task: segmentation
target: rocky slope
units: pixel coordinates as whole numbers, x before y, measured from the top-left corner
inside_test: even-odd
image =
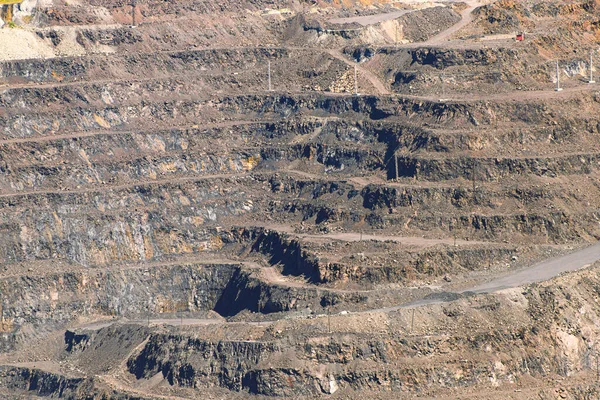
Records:
[[[580,249],[600,238],[598,184],[600,107],[596,87],[587,83],[589,48],[595,42],[598,11],[595,2],[494,1],[439,4],[370,2],[228,1],[181,0],[174,2],[139,2],[135,9],[136,27],[131,27],[131,4],[121,1],[96,1],[86,4],[46,2],[35,9],[24,3],[15,18],[22,30],[0,29],[0,172],[0,395],[101,399],[313,397],[360,398],[588,399],[598,394],[592,381],[596,342],[597,266],[524,287],[478,295],[464,291],[502,275],[511,275],[537,261]],[[553,92],[556,57],[564,91]],[[524,42],[514,42],[514,30],[527,30]],[[24,57],[12,57],[15,42]]]

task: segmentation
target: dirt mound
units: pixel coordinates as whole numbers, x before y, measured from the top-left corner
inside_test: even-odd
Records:
[[[55,55],[53,48],[39,38],[35,32],[22,29],[13,29],[8,28],[4,29],[0,29],[0,61],[12,60],[31,59],[37,58],[40,59],[54,57]]]
[[[446,7],[433,7],[407,14],[399,18],[398,25],[398,29],[403,33],[399,40],[411,43],[416,42],[423,42],[429,39],[460,21],[461,17],[452,8]]]

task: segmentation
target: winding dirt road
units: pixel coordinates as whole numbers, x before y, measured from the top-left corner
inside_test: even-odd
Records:
[[[444,303],[465,295],[491,293],[539,282],[547,281],[564,273],[571,272],[587,267],[600,260],[600,241],[598,243],[565,255],[545,260],[520,270],[511,272],[486,283],[475,286],[456,293],[450,292],[442,293],[438,296],[433,297],[398,306],[381,308],[376,310],[372,310],[372,312],[388,312],[406,308],[412,308],[426,305]]]
[[[340,50],[335,50],[331,49],[325,51],[333,57],[343,62],[353,68],[356,67],[360,75],[366,78],[377,91],[379,95],[389,95],[390,93],[385,84],[373,73],[367,69],[354,62],[350,60],[342,54]]]
[[[484,284],[479,285],[463,292],[486,293],[494,292],[505,289],[526,285],[532,283],[539,282],[551,279],[563,273],[574,271],[592,264],[600,259],[600,241],[598,243],[566,255],[546,260],[525,269],[508,274]]]
[[[398,47],[405,48],[414,48],[424,46],[438,46],[449,40],[458,31],[469,24],[473,21],[473,11],[482,4],[477,0],[468,0],[464,2],[468,5],[461,13],[461,20],[456,24],[425,41],[406,44]],[[386,84],[383,83],[380,78],[367,69],[362,67],[358,64],[351,61],[342,54],[340,50],[326,50],[331,56],[343,62],[352,67],[356,66],[361,75],[367,79],[380,95],[387,95],[390,93]],[[379,14],[371,16],[366,16],[347,18],[332,20],[329,22],[344,23],[355,22],[365,26],[397,18],[413,11],[398,11],[400,12]]]
[[[415,43],[421,46],[423,45],[434,46],[439,45],[451,38],[454,34],[467,25],[473,21],[473,11],[482,4],[476,0],[465,1],[467,7],[461,13],[461,21],[446,30],[441,32],[437,35],[425,41],[420,43]]]

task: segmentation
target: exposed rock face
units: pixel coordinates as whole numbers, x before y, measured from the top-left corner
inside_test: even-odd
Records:
[[[187,338],[176,335],[152,335],[142,351],[136,358],[129,361],[129,369],[137,378],[150,377],[159,372],[173,385],[188,386],[198,388],[216,383],[220,386],[237,391],[248,389],[253,377],[244,375],[246,371],[255,366],[275,352],[280,351],[274,344],[255,342],[226,342],[212,343],[197,339]],[[184,359],[180,357],[181,351],[190,354],[189,358]],[[168,359],[171,354],[175,357]]]
[[[7,351],[22,343],[30,337],[27,327],[36,327],[38,334],[88,316],[96,315],[137,317],[145,316],[149,313],[173,313],[184,311],[189,313],[212,310],[220,299],[225,288],[239,266],[233,265],[218,265],[184,266],[176,265],[170,266],[114,270],[94,270],[52,274],[37,276],[6,278],[0,280],[0,289],[3,295],[4,308],[3,313],[5,335],[2,336],[2,350]]]
[[[83,393],[93,387],[91,379],[86,379],[76,378],[70,379],[63,376],[47,373],[42,371],[19,368],[2,367],[0,370],[4,380],[7,384],[7,388],[16,391],[26,391],[33,392],[38,396],[43,396],[60,395],[65,398],[76,398],[77,392],[81,389]]]
[[[161,373],[172,385],[199,388],[216,385],[234,390],[274,396],[311,395],[330,392],[343,387],[381,387],[379,382],[386,382],[386,390],[402,393],[417,390],[425,377],[435,377],[430,385],[471,385],[487,381],[502,382],[527,374],[538,376],[553,373],[566,376],[577,370],[592,368],[589,345],[588,322],[554,319],[548,311],[560,305],[566,316],[593,287],[595,278],[588,272],[581,273],[577,290],[562,289],[562,295],[552,288],[533,286],[521,294],[514,291],[505,295],[491,295],[433,307],[428,311],[419,310],[416,329],[405,325],[410,316],[409,309],[392,316],[384,333],[371,333],[369,338],[358,333],[304,336],[288,336],[285,342],[243,341],[223,341],[215,342],[184,334],[152,334],[143,349],[128,362],[130,371],[140,377],[149,377]],[[406,366],[395,363],[399,353],[406,357],[415,356],[428,357],[427,366]],[[467,353],[483,349],[484,359],[466,364],[458,360]],[[432,334],[426,338],[418,336],[399,338],[394,335],[413,329],[427,330]],[[512,322],[508,326],[495,329],[490,326],[507,318]],[[465,323],[475,330],[467,337],[459,333]],[[318,371],[308,366],[313,359],[327,366]],[[438,318],[440,326],[429,326],[429,320]],[[279,324],[279,329],[285,329],[286,324]],[[380,318],[373,314],[368,318]]]
[[[400,393],[420,391],[422,379],[434,377],[428,386],[471,386],[486,382],[507,383],[524,375],[541,376],[552,374],[564,376],[593,367],[591,349],[593,316],[572,318],[571,313],[582,305],[597,280],[592,271],[584,271],[567,278],[562,278],[558,288],[545,285],[493,295],[472,297],[451,303],[431,306],[417,311],[416,321],[410,310],[400,310],[388,315],[373,313],[347,320],[340,316],[332,317],[334,324],[351,322],[346,333],[328,334],[317,331],[298,333],[298,322],[279,322],[272,328],[252,327],[252,340],[221,340],[203,339],[198,333],[148,332],[146,328],[126,325],[107,328],[95,332],[66,335],[67,349],[71,358],[81,354],[90,359],[92,355],[114,347],[111,341],[133,347],[147,340],[128,360],[128,369],[139,378],[161,374],[171,385],[202,390],[216,385],[231,390],[274,396],[316,395],[350,387],[363,390],[367,387],[382,389],[381,382],[386,382],[384,390]],[[428,365],[406,365],[397,363],[398,356],[403,357],[425,357]],[[478,351],[482,358],[469,363],[461,361],[468,353]],[[585,398],[576,392],[583,389],[572,389],[574,398]],[[356,321],[364,318],[367,326],[355,325]],[[323,366],[319,369],[310,366],[315,360]],[[468,336],[463,333],[465,323],[471,331]],[[322,319],[320,329],[326,329],[327,322]],[[493,326],[503,320],[506,326]],[[595,306],[586,312],[593,313],[597,311]],[[421,332],[428,332],[427,338],[421,336]]]
[[[3,62],[0,78],[4,80],[17,80],[31,82],[57,82],[64,83],[102,78],[108,81],[126,78],[135,78],[150,73],[157,78],[170,76],[188,71],[201,71],[209,69],[220,69],[224,68],[235,70],[242,66],[248,66],[261,61],[268,57],[278,58],[289,57],[290,51],[283,48],[275,49],[243,49],[215,50],[211,49],[180,51],[167,53],[145,54],[133,54],[127,57],[120,55],[106,55],[100,56],[55,58],[44,60],[22,60]],[[68,88],[56,88],[57,91],[68,90]],[[53,97],[49,97],[44,101],[49,101]],[[94,35],[101,35],[94,30]],[[24,92],[31,92],[26,88]],[[152,65],[147,64],[151,61]]]
[[[420,276],[443,276],[448,273],[456,273],[458,269],[474,270],[485,267],[489,260],[508,260],[518,252],[515,248],[462,249],[443,248],[420,252],[396,253],[390,252],[387,256],[392,262],[385,259],[381,260],[357,252],[353,254],[346,254],[342,260],[335,262],[331,262],[326,259],[321,259],[317,253],[305,247],[298,241],[274,231],[267,231],[257,237],[253,245],[253,250],[268,255],[271,263],[281,265],[283,275],[302,276],[314,283],[332,283],[350,281],[359,282],[363,284],[400,283],[408,283]]]
[[[600,98],[588,79],[589,46],[600,36],[598,1],[498,1],[482,6],[471,0],[445,7],[365,0],[273,1],[152,0],[135,3],[119,0],[34,5],[28,0],[18,16],[27,29],[0,30],[0,59],[0,76],[0,366],[0,398],[134,399],[161,398],[243,399],[248,397],[382,399],[418,397],[487,399],[596,399],[594,359],[599,309],[597,265],[517,289],[512,286],[546,273],[581,268],[596,248],[579,249],[600,238],[600,187],[596,175],[600,161]],[[498,277],[507,276],[511,288],[485,295],[480,287]],[[533,263],[568,253],[566,265],[530,269]],[[553,92],[556,58],[564,91]],[[21,36],[16,54],[1,51]],[[527,30],[524,41],[514,42],[514,29]]]
[[[438,6],[409,11],[393,19],[385,18],[382,22],[376,18],[369,19],[365,18],[364,22],[346,21],[342,20],[324,21],[300,14],[286,21],[288,25],[283,37],[286,42],[298,45],[307,45],[331,48],[363,44],[380,45],[399,43],[409,43],[426,41],[460,21],[460,15],[448,7]]]
[[[102,384],[98,385],[94,378],[69,378],[59,374],[50,373],[37,369],[1,366],[0,369],[0,376],[8,392],[4,392],[8,396],[31,396],[32,392],[37,397],[60,398],[70,400],[75,400],[83,398],[90,399],[99,399],[108,398],[118,400],[140,400],[153,399],[151,397],[132,395],[113,390],[106,388]]]
[[[230,281],[219,301],[215,306],[215,311],[225,316],[232,316],[244,310],[263,313],[274,313],[307,309],[317,310],[332,305],[339,304],[352,309],[360,307],[368,301],[373,303],[375,299],[369,299],[367,294],[348,292],[338,292],[326,290],[270,284],[252,277],[249,273],[240,271]]]

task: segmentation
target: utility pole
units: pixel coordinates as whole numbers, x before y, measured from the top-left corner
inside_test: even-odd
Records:
[[[598,353],[596,353],[596,381],[600,382],[600,360],[598,358]]]
[[[132,13],[132,28],[135,28],[136,26],[136,19],[135,15],[136,11],[136,1],[138,0],[133,0],[131,1]]]
[[[590,78],[588,83],[590,84],[594,84],[595,82],[593,78],[593,50],[591,50],[590,53],[590,62],[589,66],[590,70]]]
[[[397,152],[394,152],[395,166],[395,176],[397,182],[399,178],[399,172],[398,159]]]
[[[268,65],[268,91],[271,92],[273,91],[272,88],[271,68],[271,63],[269,60]]]
[[[556,81],[557,85],[555,91],[558,92],[563,90],[560,86],[560,80],[559,63],[557,59],[556,61]]]
[[[357,65],[355,65],[354,68],[354,73],[355,91],[355,96],[359,96],[358,87],[358,76]]]
[[[476,183],[476,164],[474,161],[472,172],[472,178],[473,194],[473,198],[475,201]]]
[[[445,91],[445,74],[446,73],[442,72],[441,77],[440,75],[442,86],[442,90],[441,101],[445,101],[446,100]]]

